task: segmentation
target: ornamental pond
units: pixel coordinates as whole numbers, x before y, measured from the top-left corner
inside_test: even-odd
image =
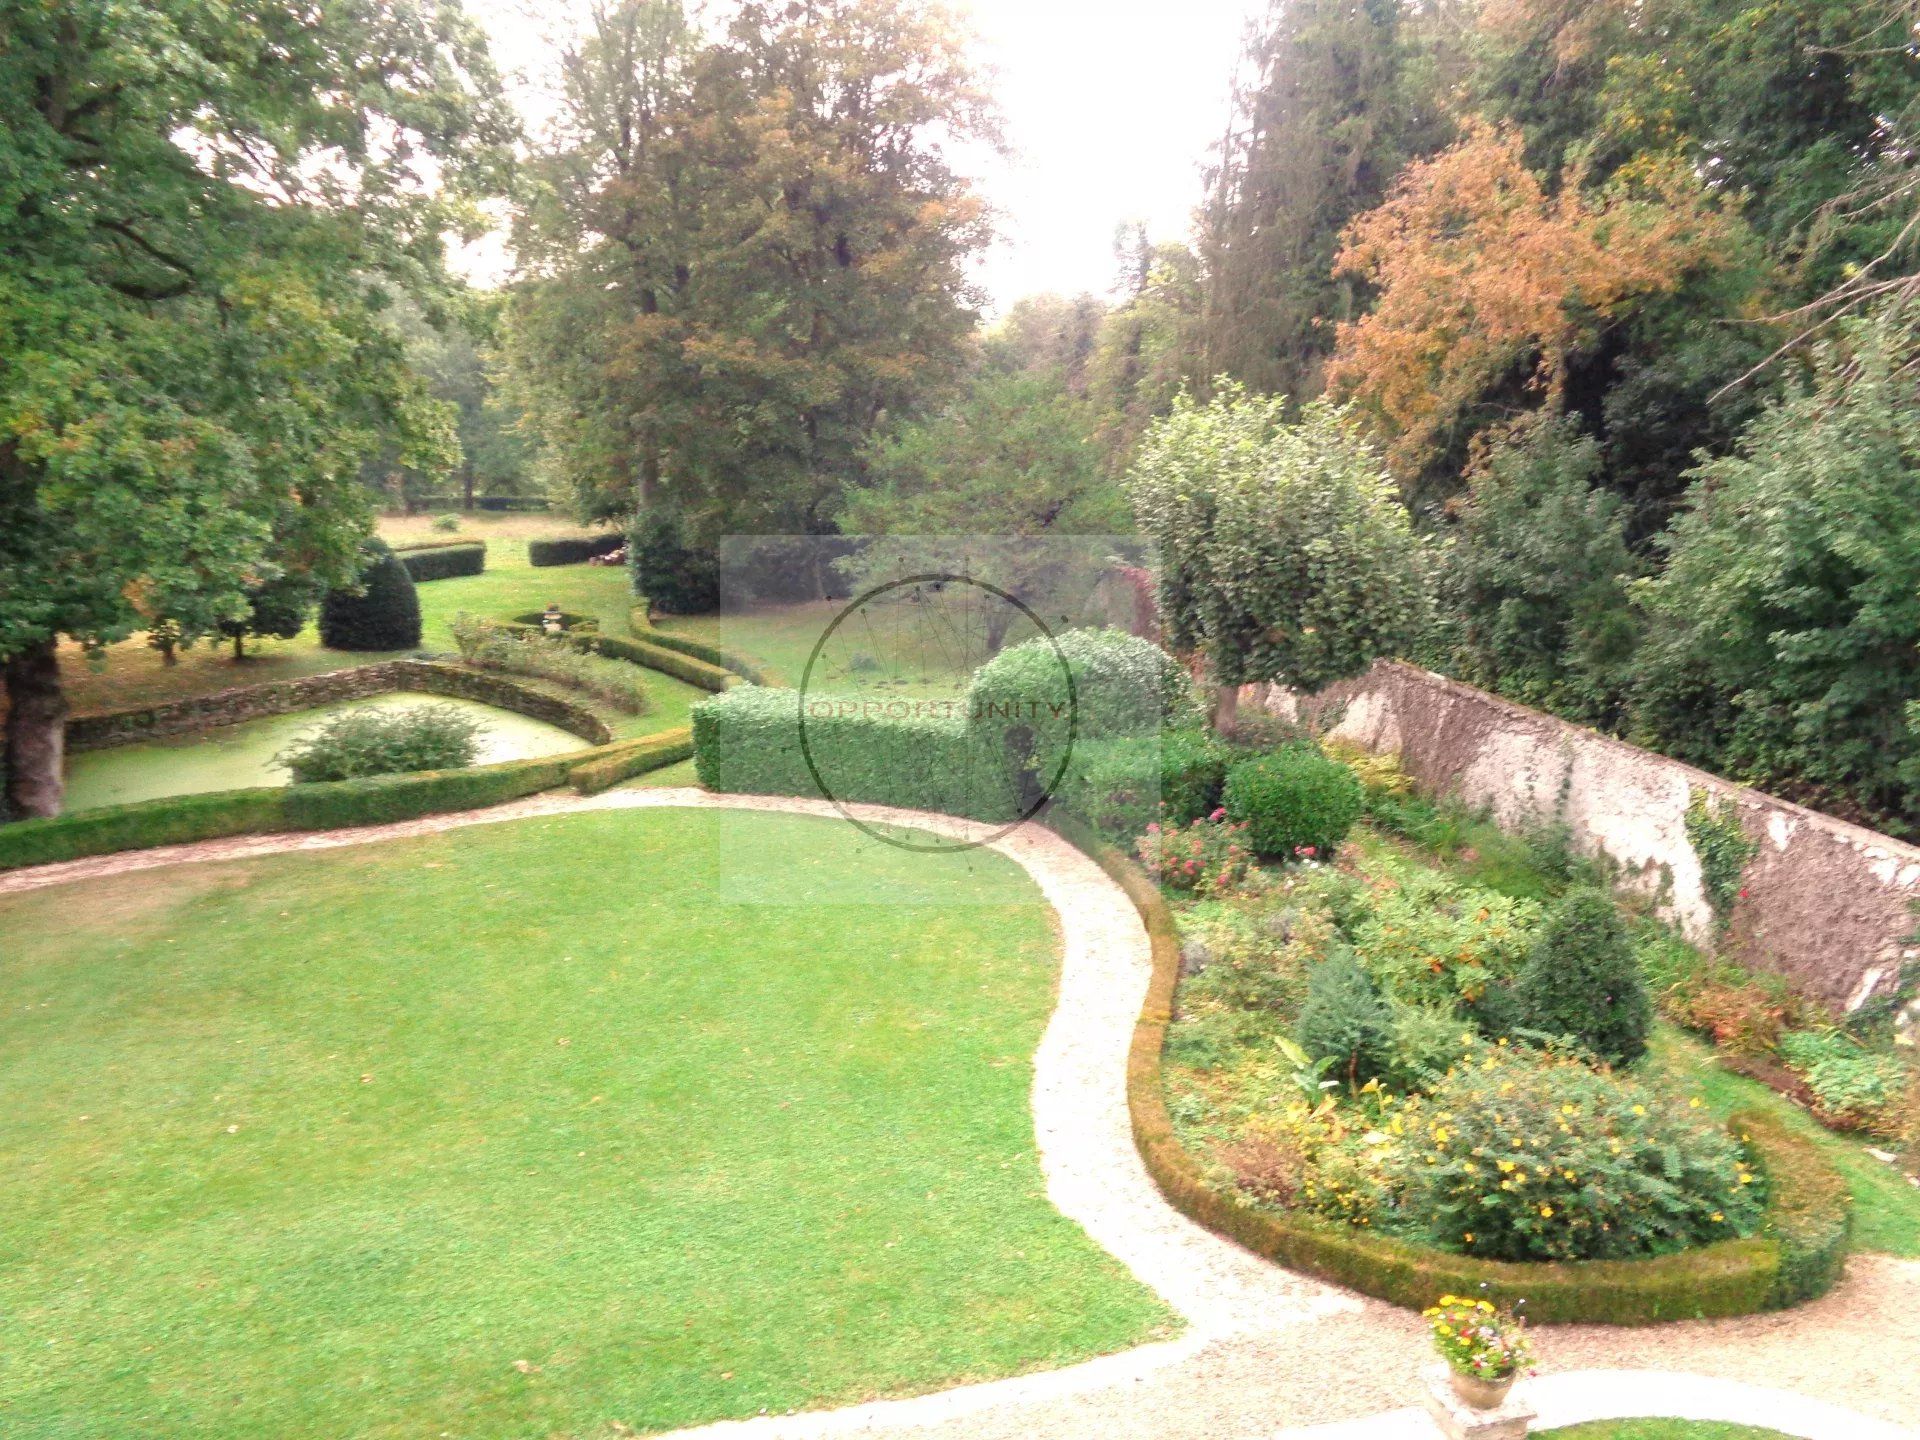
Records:
[[[484,764],[563,753],[584,748],[589,742],[555,725],[481,702],[418,692],[402,691],[343,701],[287,714],[69,755],[66,772],[66,808],[69,812],[187,794],[288,784],[288,774],[272,765],[273,758],[304,733],[339,714],[366,709],[397,709],[430,704],[452,707],[485,723],[475,764]]]

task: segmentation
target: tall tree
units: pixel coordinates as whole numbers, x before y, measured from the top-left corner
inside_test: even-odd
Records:
[[[1392,481],[1350,414],[1324,401],[1312,402],[1289,424],[1281,397],[1257,397],[1224,377],[1205,406],[1185,395],[1147,433],[1126,483],[1141,530],[1159,546],[1161,618],[1172,646],[1201,655],[1216,689],[1215,722],[1229,733],[1236,723],[1239,686],[1273,681],[1309,693],[1361,672],[1377,657],[1399,653],[1418,638],[1428,618],[1426,561]]]
[[[1352,216],[1378,203],[1402,162],[1439,144],[1446,134],[1430,70],[1436,25],[1429,15],[1425,34],[1416,34],[1419,7],[1397,0],[1271,0],[1246,39],[1230,124],[1221,144],[1199,230],[1200,256],[1206,275],[1203,346],[1194,378],[1203,383],[1224,372],[1257,391],[1309,398],[1320,390],[1320,368],[1333,343],[1333,323],[1354,318],[1358,299],[1350,277],[1335,275],[1333,261],[1341,232]]]
[[[44,816],[60,809],[64,703],[56,645],[62,634],[96,647],[163,619],[187,639],[249,615],[248,584],[284,572],[349,583],[369,518],[358,466],[385,445],[424,465],[440,431],[385,312],[398,289],[431,283],[463,194],[498,180],[508,131],[483,43],[458,8],[445,0],[324,0],[299,8],[258,0],[211,6],[184,0],[57,0],[10,8],[0,61],[0,473],[0,657],[5,657],[7,795],[15,811]]]
[[[536,166],[539,184],[517,222],[524,273],[513,307],[514,357],[536,421],[591,510],[668,506],[698,529],[824,531],[868,433],[881,416],[907,408],[957,374],[974,317],[964,263],[985,239],[984,212],[946,156],[952,144],[991,136],[991,119],[956,29],[944,9],[889,0],[823,0],[803,6],[737,2],[718,37],[695,37],[673,0],[619,0],[596,10],[588,36],[569,59],[563,122]]]

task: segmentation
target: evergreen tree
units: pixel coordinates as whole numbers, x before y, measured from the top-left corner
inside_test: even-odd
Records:
[[[1547,916],[1516,985],[1516,999],[1524,1026],[1549,1034],[1570,1037],[1610,1064],[1629,1064],[1644,1053],[1652,1022],[1652,1005],[1616,904],[1601,890],[1586,888],[1572,891],[1557,902]]]

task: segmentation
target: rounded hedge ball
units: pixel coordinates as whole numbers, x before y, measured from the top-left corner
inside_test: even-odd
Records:
[[[1302,743],[1241,761],[1228,768],[1222,799],[1230,821],[1245,824],[1248,844],[1262,858],[1288,860],[1330,857],[1361,813],[1364,801],[1363,785],[1349,767],[1324,755],[1316,746]]]

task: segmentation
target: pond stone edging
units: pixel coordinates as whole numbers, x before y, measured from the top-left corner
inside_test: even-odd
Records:
[[[536,691],[505,676],[456,664],[416,659],[397,659],[310,676],[234,687],[203,696],[146,707],[131,707],[75,717],[66,724],[66,748],[73,754],[201,731],[395,691],[417,691],[489,704],[562,728],[595,746],[609,744],[614,737],[611,727],[585,707]]]

